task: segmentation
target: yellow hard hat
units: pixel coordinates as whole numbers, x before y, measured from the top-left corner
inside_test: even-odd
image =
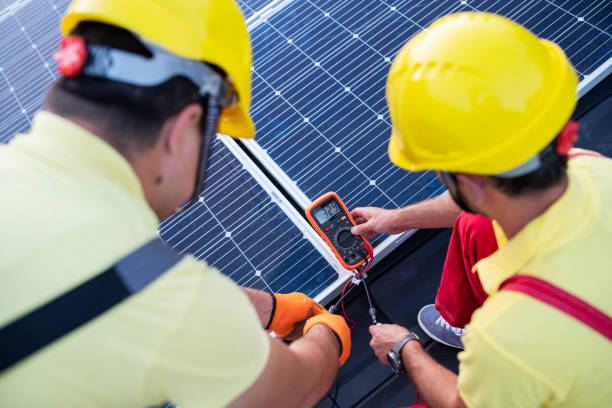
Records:
[[[389,147],[389,155],[392,163],[411,171],[431,169],[478,174],[497,174],[519,166],[547,146],[568,121],[576,103],[577,76],[563,51],[554,43],[539,38],[517,23],[495,14],[474,12],[466,12],[443,17],[407,42],[394,60],[388,78],[386,93],[393,127]]]
[[[226,72],[239,98],[235,105],[223,108],[219,122],[219,132],[235,137],[253,138],[255,133],[254,125],[249,115],[251,64],[251,51],[250,42],[244,19],[238,6],[233,0],[95,0],[76,0],[71,3],[62,22],[62,32],[67,36],[81,21],[92,21],[105,23],[126,29],[178,56],[187,59],[204,61],[218,66]]]

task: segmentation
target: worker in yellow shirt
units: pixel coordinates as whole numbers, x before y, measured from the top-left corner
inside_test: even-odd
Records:
[[[428,407],[612,407],[612,296],[612,258],[608,252],[612,233],[612,160],[593,152],[571,149],[579,125],[569,120],[576,103],[577,77],[563,51],[554,43],[540,39],[518,24],[497,15],[485,13],[461,13],[442,18],[411,39],[397,55],[389,73],[386,93],[393,126],[388,156],[396,165],[412,171],[435,169],[450,193],[403,209],[357,208],[352,212],[358,224],[353,233],[397,233],[408,228],[454,227],[436,303],[420,309],[418,323],[433,339],[460,349],[458,376],[444,368],[426,355],[413,332],[397,325],[370,326],[372,348],[383,364],[389,364],[396,373],[407,373]]]
[[[312,406],[324,395],[350,352],[350,331],[342,318],[328,312],[304,294],[274,294],[239,288],[215,269],[165,248],[156,236],[157,224],[191,198],[196,201],[203,188],[208,155],[217,130],[234,137],[254,137],[254,128],[249,115],[251,52],[245,22],[234,0],[133,0],[74,0],[61,23],[65,36],[56,57],[62,78],[48,90],[44,110],[35,115],[31,131],[0,147],[0,223],[2,231],[0,270],[0,407],[148,407],[168,402],[183,407],[289,407]],[[266,329],[294,341],[289,345],[266,334]]]

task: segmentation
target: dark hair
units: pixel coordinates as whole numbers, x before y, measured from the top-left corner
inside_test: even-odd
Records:
[[[93,123],[103,132],[103,136],[123,154],[128,156],[132,153],[146,150],[154,145],[164,124],[188,104],[199,103],[206,109],[206,101],[199,95],[197,87],[190,81],[183,77],[175,77],[158,86],[142,87],[101,78],[94,78],[81,75],[76,77],[63,77],[54,84],[47,96],[46,105],[49,110],[62,116],[82,118]],[[134,35],[125,29],[97,22],[81,22],[71,34],[82,36],[86,43],[103,45],[149,57],[152,55]],[[203,115],[201,127],[203,128],[206,115]]]
[[[565,174],[567,167],[567,156],[558,154],[552,149],[545,159],[543,165],[532,172],[518,177],[510,178],[505,178],[494,176],[490,176],[494,186],[509,196],[519,196],[541,191],[545,190],[553,186],[561,180]]]

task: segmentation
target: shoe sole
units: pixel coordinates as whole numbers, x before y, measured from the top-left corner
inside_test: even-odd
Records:
[[[417,317],[417,321],[421,329],[433,340],[437,342],[445,345],[455,349],[464,350],[464,347],[459,347],[455,345],[453,345],[441,340],[435,336],[428,330],[427,329],[421,321],[421,311],[427,306],[424,306],[419,312]]]

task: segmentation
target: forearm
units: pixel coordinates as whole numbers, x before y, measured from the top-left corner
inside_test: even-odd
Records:
[[[466,408],[459,395],[457,387],[457,376],[453,373],[436,362],[424,351],[418,342],[413,341],[406,344],[402,351],[402,358],[408,375],[423,399],[429,408]]]
[[[248,297],[255,309],[263,328],[269,323],[270,317],[272,313],[273,302],[271,294],[266,292],[261,291],[243,287],[240,287],[243,291]]]
[[[415,228],[423,229],[430,228],[452,228],[458,215],[461,211],[448,192],[440,196],[414,204],[408,206],[397,210],[396,219],[397,224],[404,230]]]
[[[337,373],[338,367],[339,345],[333,333],[326,327],[322,325],[314,325],[303,337],[288,346],[277,339],[270,338],[270,354],[266,366],[256,382],[229,406],[233,407],[312,407],[319,401],[330,387]]]
[[[303,386],[302,390],[303,395],[295,401],[303,401],[303,407],[312,407],[320,400],[329,389],[337,374],[338,368],[338,358],[340,354],[340,345],[335,335],[328,328],[323,325],[314,325],[305,336],[298,340],[293,342],[289,347],[298,360],[300,384],[296,384],[296,387]]]

